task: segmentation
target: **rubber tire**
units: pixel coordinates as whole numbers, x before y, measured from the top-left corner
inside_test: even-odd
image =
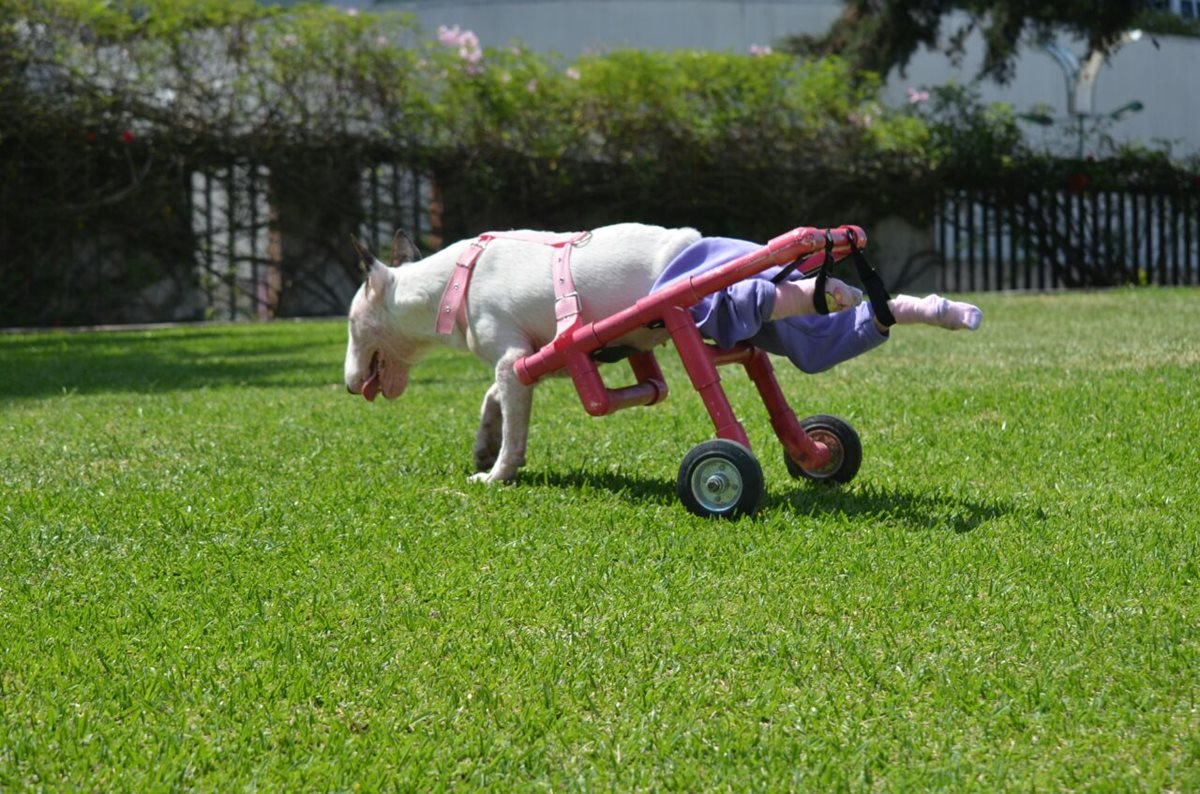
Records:
[[[800,424],[808,435],[830,447],[833,456],[830,464],[825,470],[811,471],[805,469],[785,452],[784,457],[788,471],[796,479],[802,478],[813,482],[832,485],[849,483],[857,474],[861,465],[863,455],[861,441],[852,426],[840,418],[832,415],[814,415],[801,420]]]
[[[690,450],[681,464],[677,481],[677,495],[688,511],[700,517],[735,518],[754,515],[761,505],[765,492],[762,468],[756,457],[742,444],[727,439],[715,439],[700,444]]]

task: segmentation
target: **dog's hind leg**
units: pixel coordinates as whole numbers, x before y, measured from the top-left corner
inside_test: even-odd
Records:
[[[487,391],[482,403],[480,423],[473,450],[475,472],[487,472],[492,468],[498,457],[502,440],[502,415],[498,385],[494,383]]]
[[[501,412],[501,435],[499,451],[490,472],[477,472],[470,480],[490,483],[507,482],[515,479],[517,472],[525,463],[525,455],[532,401],[532,387],[520,383],[513,368],[513,363],[522,356],[527,354],[527,350],[511,349],[500,359],[495,369],[496,379],[488,394],[493,392]]]

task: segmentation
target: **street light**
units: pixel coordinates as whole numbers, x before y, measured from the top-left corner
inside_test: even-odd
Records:
[[[1058,119],[1043,110],[1032,110],[1018,115],[1019,119],[1044,127],[1049,127],[1060,121],[1069,122],[1075,119],[1085,117],[1078,115],[1062,119]],[[1090,118],[1106,118],[1117,121],[1144,110],[1144,104],[1139,100],[1133,100],[1106,114],[1085,114]]]
[[[1133,100],[1109,113],[1109,117],[1114,120],[1120,120],[1130,115],[1140,112],[1144,109],[1144,104],[1138,100]]]
[[[1038,42],[1038,46],[1052,57],[1058,64],[1063,72],[1066,90],[1068,122],[1074,122],[1077,132],[1078,148],[1077,155],[1080,160],[1084,154],[1085,120],[1091,118],[1107,118],[1117,120],[1145,109],[1142,101],[1134,100],[1109,113],[1099,115],[1093,111],[1095,86],[1101,67],[1110,54],[1126,44],[1140,40],[1143,34],[1140,29],[1125,31],[1109,50],[1093,50],[1082,63],[1074,53],[1052,40],[1044,39]],[[1041,112],[1030,112],[1019,117],[1042,126],[1048,126],[1054,123],[1054,119]]]

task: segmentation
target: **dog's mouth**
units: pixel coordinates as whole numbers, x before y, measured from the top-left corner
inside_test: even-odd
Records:
[[[379,393],[381,389],[381,378],[383,366],[382,358],[377,350],[372,356],[368,369],[368,376],[364,381],[361,390],[361,394],[371,403]]]
[[[394,400],[404,392],[408,381],[409,362],[393,354],[385,355],[377,350],[370,358],[365,377],[357,389],[350,388],[351,393],[360,393],[367,401],[373,402],[380,393],[389,400]]]

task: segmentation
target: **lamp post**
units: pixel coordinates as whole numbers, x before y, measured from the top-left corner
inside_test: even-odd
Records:
[[[1075,125],[1077,136],[1077,158],[1082,159],[1084,155],[1085,123],[1087,119],[1106,118],[1117,120],[1144,109],[1144,104],[1136,99],[1111,112],[1100,114],[1094,112],[1094,101],[1095,85],[1102,65],[1109,55],[1124,45],[1138,41],[1142,36],[1142,30],[1125,31],[1108,51],[1092,50],[1083,62],[1072,52],[1055,41],[1047,39],[1038,42],[1038,46],[1055,60],[1063,72],[1067,101],[1067,121]],[[1055,121],[1043,113],[1031,113],[1020,116],[1025,119],[1047,127]]]

